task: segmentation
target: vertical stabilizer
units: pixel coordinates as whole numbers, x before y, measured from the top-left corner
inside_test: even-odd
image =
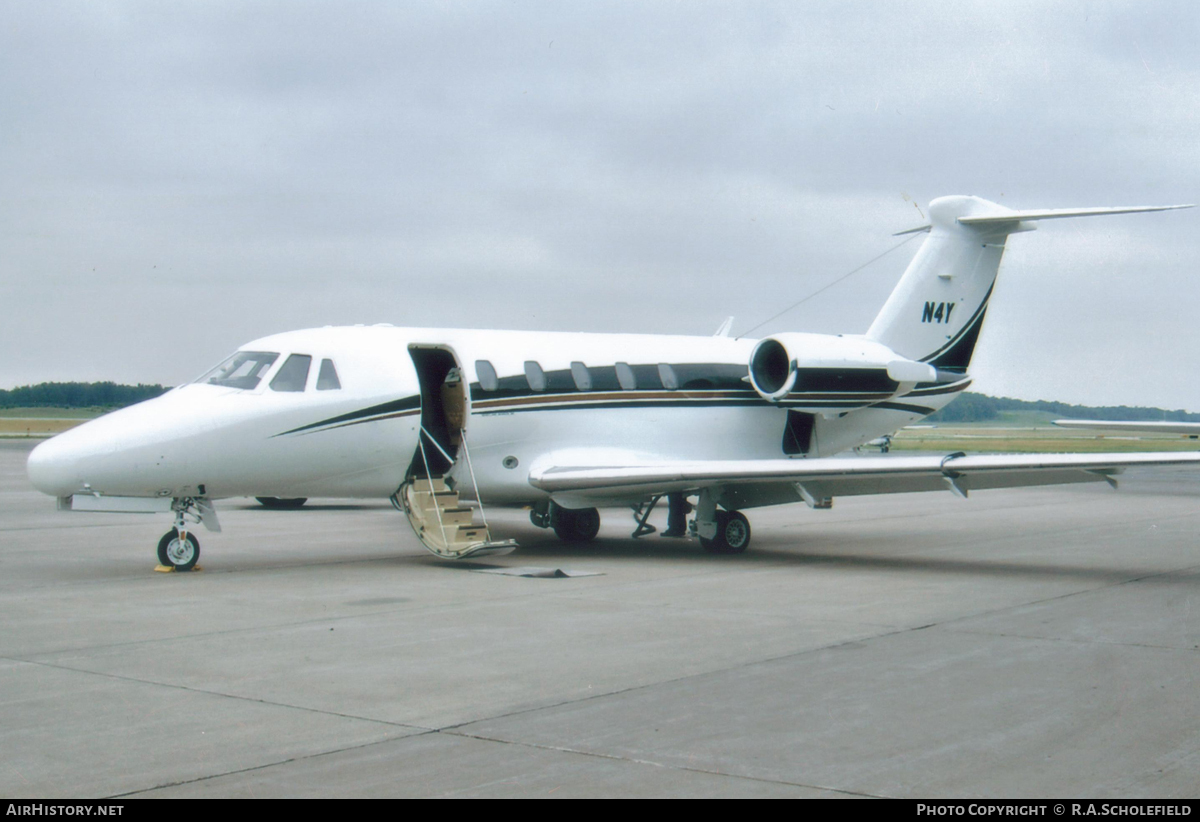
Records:
[[[983,321],[1009,234],[1035,229],[1034,220],[1175,209],[1189,206],[1162,206],[1015,211],[973,196],[947,196],[930,202],[930,223],[929,234],[865,336],[887,346],[904,357],[929,363],[942,370],[963,372],[968,367]]]
[[[966,370],[985,314],[1009,233],[1030,228],[1014,217],[1011,221],[979,227],[959,223],[960,217],[978,214],[1001,215],[1010,211],[994,203],[971,196],[951,196],[937,199],[930,204],[930,224],[929,233],[895,289],[868,331],[867,337],[886,345],[906,358],[928,362],[943,370]]]

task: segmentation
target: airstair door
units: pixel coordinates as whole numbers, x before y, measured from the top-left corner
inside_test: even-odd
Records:
[[[471,464],[466,437],[469,403],[467,383],[453,350],[435,345],[411,345],[409,349],[420,383],[421,413],[418,443],[404,483],[394,496],[425,548],[440,557],[457,559],[511,553],[517,546],[513,540],[492,541]],[[478,509],[459,504],[458,482],[471,482]]]

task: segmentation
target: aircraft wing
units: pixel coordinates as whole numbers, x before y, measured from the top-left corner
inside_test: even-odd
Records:
[[[964,496],[971,490],[1096,481],[1107,481],[1115,486],[1114,476],[1130,466],[1200,465],[1200,452],[1170,453],[979,455],[923,456],[657,462],[627,465],[568,463],[535,465],[530,472],[530,484],[553,495],[565,505],[625,501],[654,494],[720,488],[720,502],[727,507],[745,508],[803,500],[810,504],[838,496],[949,490]]]

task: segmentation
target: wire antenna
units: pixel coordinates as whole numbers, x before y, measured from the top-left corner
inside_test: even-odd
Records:
[[[789,306],[767,319],[739,334],[735,339],[739,339],[782,316],[862,270],[908,243],[924,231],[910,234],[907,238],[847,273],[841,276]]]

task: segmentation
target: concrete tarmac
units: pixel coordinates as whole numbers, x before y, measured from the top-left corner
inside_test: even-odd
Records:
[[[1126,474],[1118,493],[1103,484],[979,492],[965,502],[949,493],[839,499],[831,512],[792,506],[749,511],[755,542],[745,556],[710,556],[691,541],[630,537],[629,511],[605,511],[600,539],[582,546],[564,546],[517,511],[490,514],[496,531],[524,546],[509,557],[449,564],[423,551],[400,514],[383,502],[317,501],[298,511],[266,511],[248,499],[218,502],[224,533],[200,532],[202,572],[155,574],[154,550],[168,517],[57,512],[24,478],[28,441],[0,441],[0,795],[7,797],[667,797],[1196,797],[1200,784],[1200,472],[1143,470]],[[476,572],[501,565],[599,572],[576,578],[523,578]]]

